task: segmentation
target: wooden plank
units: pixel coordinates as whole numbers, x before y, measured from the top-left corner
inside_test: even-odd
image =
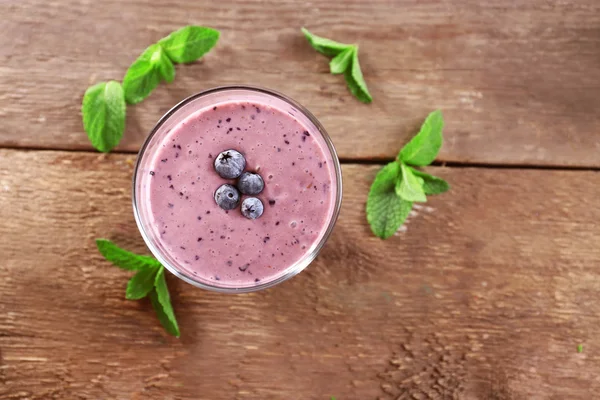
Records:
[[[135,151],[159,117],[180,100],[196,92],[219,85],[246,83],[265,86],[284,92],[309,107],[326,126],[344,159],[390,159],[416,130],[428,112],[438,107],[445,111],[447,143],[438,159],[450,162],[582,166],[600,167],[600,110],[596,105],[600,82],[600,3],[596,0],[532,1],[432,0],[364,1],[360,0],[295,2],[285,1],[244,1],[218,2],[206,0],[137,1],[15,0],[0,4],[2,35],[0,39],[0,113],[3,122],[0,131],[0,146],[65,149],[90,149],[78,113],[83,92],[92,82],[121,78],[130,64],[144,48],[171,31],[189,23],[210,25],[222,31],[222,38],[217,48],[201,63],[178,67],[175,83],[160,86],[146,102],[128,109],[127,131],[120,150]],[[341,77],[328,74],[327,59],[312,50],[298,31],[304,25],[321,35],[360,44],[361,65],[375,100],[372,105],[363,105],[350,96]]]
[[[0,391],[1,399],[324,399],[335,396],[339,399],[588,399],[600,396],[600,354],[598,291],[600,280],[599,217],[600,175],[594,172],[537,170],[433,168],[432,172],[450,180],[453,190],[415,210],[405,231],[385,242],[370,234],[363,211],[368,188],[377,166],[344,165],[345,195],[341,217],[332,238],[316,262],[297,277],[273,289],[259,293],[230,296],[203,291],[168,276],[183,337],[171,338],[161,329],[148,303],[123,299],[128,273],[111,266],[95,251],[94,238],[107,236],[130,250],[145,252],[131,213],[130,188],[133,156],[67,152],[28,152],[0,150]],[[583,343],[583,354],[575,351]]]

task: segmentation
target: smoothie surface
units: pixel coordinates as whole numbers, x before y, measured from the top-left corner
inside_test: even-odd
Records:
[[[254,285],[275,279],[314,250],[326,231],[332,216],[335,199],[335,171],[331,154],[320,132],[301,123],[293,111],[283,111],[271,105],[258,102],[228,101],[196,111],[165,134],[151,158],[148,173],[151,177],[143,199],[150,211],[150,226],[162,247],[177,264],[178,268],[211,285],[228,287]],[[246,160],[246,171],[259,173],[265,181],[265,189],[257,196],[264,204],[264,214],[254,221],[242,216],[239,207],[226,212],[215,203],[214,192],[224,183],[235,184],[235,180],[222,179],[214,170],[214,160],[220,152],[231,149],[241,152]]]

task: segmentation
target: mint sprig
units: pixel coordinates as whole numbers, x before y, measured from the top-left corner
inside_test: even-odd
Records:
[[[120,248],[110,241],[105,239],[97,239],[96,244],[101,254],[109,261],[115,265],[123,269],[138,272],[129,280],[126,291],[126,298],[134,300],[140,299],[148,296],[157,314],[158,318],[165,330],[176,337],[180,336],[179,328],[174,314],[166,281],[164,274],[164,268],[157,260],[152,257],[139,255],[129,252]]]
[[[444,180],[416,169],[413,167],[429,165],[436,157],[443,143],[442,131],[444,123],[442,113],[438,110],[429,114],[417,135],[407,144],[400,151],[397,159],[383,167],[376,176],[369,193],[366,206],[367,219],[374,234],[382,239],[386,239],[393,235],[404,222],[408,216],[414,202],[426,202],[426,196],[444,193],[450,188],[449,184]]]
[[[358,58],[359,45],[351,44],[346,44],[323,38],[313,34],[303,27],[301,30],[313,48],[324,55],[334,57],[330,62],[330,72],[333,74],[344,74],[349,89],[354,96],[362,102],[367,103],[372,102],[372,97],[369,92],[361,70]]]
[[[121,141],[125,127],[125,101],[130,104],[136,104],[147,98],[156,87],[163,81],[169,83],[173,81],[175,76],[175,69],[173,63],[189,63],[200,58],[215,46],[219,38],[219,32],[213,29],[199,26],[186,26],[168,35],[146,49],[133,63],[128,69],[123,80],[122,88],[118,82],[101,83],[88,88],[84,96],[82,106],[83,126],[93,146],[98,150],[104,152],[109,152]]]
[[[174,79],[175,73],[173,64],[159,44],[153,44],[146,49],[134,62],[127,71],[123,80],[123,85],[126,101],[130,104],[137,104],[146,98],[158,85],[163,80],[170,82]]]
[[[109,152],[118,144],[122,137],[125,125],[126,108],[123,89],[120,83],[113,81],[102,82],[88,88],[84,95],[81,109],[84,128],[93,146],[101,152]]]

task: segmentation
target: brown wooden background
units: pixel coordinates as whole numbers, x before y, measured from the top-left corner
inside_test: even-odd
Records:
[[[497,0],[299,1],[119,0],[3,0],[0,5],[0,399],[296,399],[300,400],[439,399],[591,399],[600,397],[600,226],[600,3],[596,0]],[[107,237],[134,251],[147,252],[134,224],[130,202],[130,182],[136,150],[159,117],[179,100],[204,88],[233,83],[252,83],[282,91],[309,107],[331,133],[342,160],[345,185],[343,210],[334,234],[317,261],[297,278],[262,293],[228,296],[202,291],[175,279],[168,279],[183,336],[178,340],[164,333],[147,301],[126,301],[123,293],[129,274],[111,266],[95,251],[94,238]],[[122,78],[128,66],[145,47],[171,31],[187,24],[208,25],[223,32],[218,46],[200,63],[178,67],[175,83],[160,86],[143,104],[128,108],[127,131],[117,152],[103,156],[91,150],[78,114],[84,90],[93,82]],[[445,145],[432,172],[449,180],[453,190],[414,210],[405,229],[384,243],[371,234],[364,217],[365,196],[376,172],[415,131],[429,111],[441,107],[447,123]],[[375,101],[369,106],[350,97],[342,78],[328,74],[327,60],[311,49],[298,30],[302,25],[325,37],[359,43],[363,71]]]

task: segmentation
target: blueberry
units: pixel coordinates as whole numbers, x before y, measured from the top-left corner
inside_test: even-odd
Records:
[[[263,214],[264,207],[262,202],[257,198],[253,197],[249,197],[242,202],[241,211],[244,216],[250,219],[255,219],[259,217]]]
[[[264,182],[262,178],[259,174],[248,172],[243,172],[238,181],[237,186],[240,192],[247,195],[257,195],[263,190],[264,186]]]
[[[219,207],[225,210],[231,210],[235,208],[239,205],[240,199],[240,195],[237,189],[232,185],[228,184],[224,184],[217,189],[214,195],[215,201]]]
[[[240,176],[246,165],[246,160],[242,154],[235,150],[230,149],[222,152],[217,156],[214,162],[214,167],[216,171],[222,178],[229,179],[234,179]]]

